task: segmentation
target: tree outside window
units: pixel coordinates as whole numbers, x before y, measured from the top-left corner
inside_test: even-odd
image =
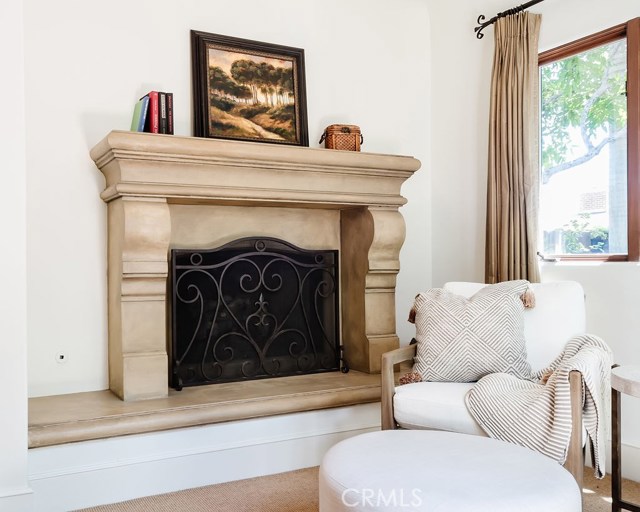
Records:
[[[640,18],[635,18],[625,23],[544,52],[539,55],[541,94],[541,117],[540,121],[541,159],[539,225],[541,229],[539,250],[544,256],[613,261],[640,261],[640,72]]]

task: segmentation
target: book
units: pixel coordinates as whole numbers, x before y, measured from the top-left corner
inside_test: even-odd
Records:
[[[151,133],[159,133],[159,119],[158,96],[158,91],[150,91],[147,95],[149,99],[147,118],[145,125],[144,131]]]
[[[167,133],[167,117],[166,92],[158,92],[158,100],[159,122],[159,128],[158,133],[165,134]]]
[[[174,134],[173,104],[173,93],[161,91],[151,91],[140,99],[140,103],[146,98],[147,105],[145,109],[141,108],[145,113],[146,120],[142,120],[143,129],[139,131],[151,133]],[[133,129],[133,121],[132,123],[132,131]]]
[[[130,129],[132,131],[140,132],[144,131],[147,114],[149,100],[149,96],[144,96],[137,102],[134,108],[134,111]]]
[[[169,92],[166,93],[167,113],[167,134],[173,135],[174,133],[173,106],[173,93]]]

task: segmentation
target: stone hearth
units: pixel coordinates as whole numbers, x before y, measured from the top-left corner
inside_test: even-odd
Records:
[[[91,150],[91,156],[107,180],[102,199],[108,204],[109,366],[110,389],[124,400],[165,397],[168,393],[167,277],[169,252],[172,248],[212,248],[246,236],[271,236],[308,249],[336,249],[340,251],[341,335],[345,358],[353,370],[370,373],[380,372],[380,354],[398,346],[395,321],[395,291],[399,252],[405,237],[404,221],[397,209],[407,201],[400,195],[400,187],[420,166],[416,158],[197,138],[113,131]]]

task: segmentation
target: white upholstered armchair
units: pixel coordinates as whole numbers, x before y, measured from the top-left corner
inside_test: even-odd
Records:
[[[475,383],[417,382],[396,387],[394,376],[394,364],[412,360],[416,353],[416,344],[382,354],[382,428],[432,429],[487,436],[469,413],[465,404],[465,396]],[[530,285],[535,297],[535,308],[524,311],[524,333],[528,360],[534,372],[547,367],[561,352],[570,338],[585,332],[585,316],[584,293],[582,287],[576,282],[565,281],[535,284]],[[584,462],[583,453],[582,400],[582,375],[574,371],[570,375],[572,430],[565,466],[581,485]],[[486,284],[450,282],[443,287],[450,292],[470,298]]]

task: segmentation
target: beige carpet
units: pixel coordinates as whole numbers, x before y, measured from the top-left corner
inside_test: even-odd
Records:
[[[181,510],[192,512],[318,512],[318,467],[301,470],[258,478],[226,483],[133,500],[120,503],[89,508],[78,512],[173,512]],[[610,481],[609,475],[603,480],[596,480],[593,476],[592,468],[585,468],[584,497],[584,512],[611,512]],[[640,483],[625,481],[623,499],[640,504]]]
[[[275,511],[290,512],[318,512],[318,467],[306,469],[262,477],[197,488],[113,504],[89,508],[78,512],[174,512],[178,511],[201,512],[267,512]]]

